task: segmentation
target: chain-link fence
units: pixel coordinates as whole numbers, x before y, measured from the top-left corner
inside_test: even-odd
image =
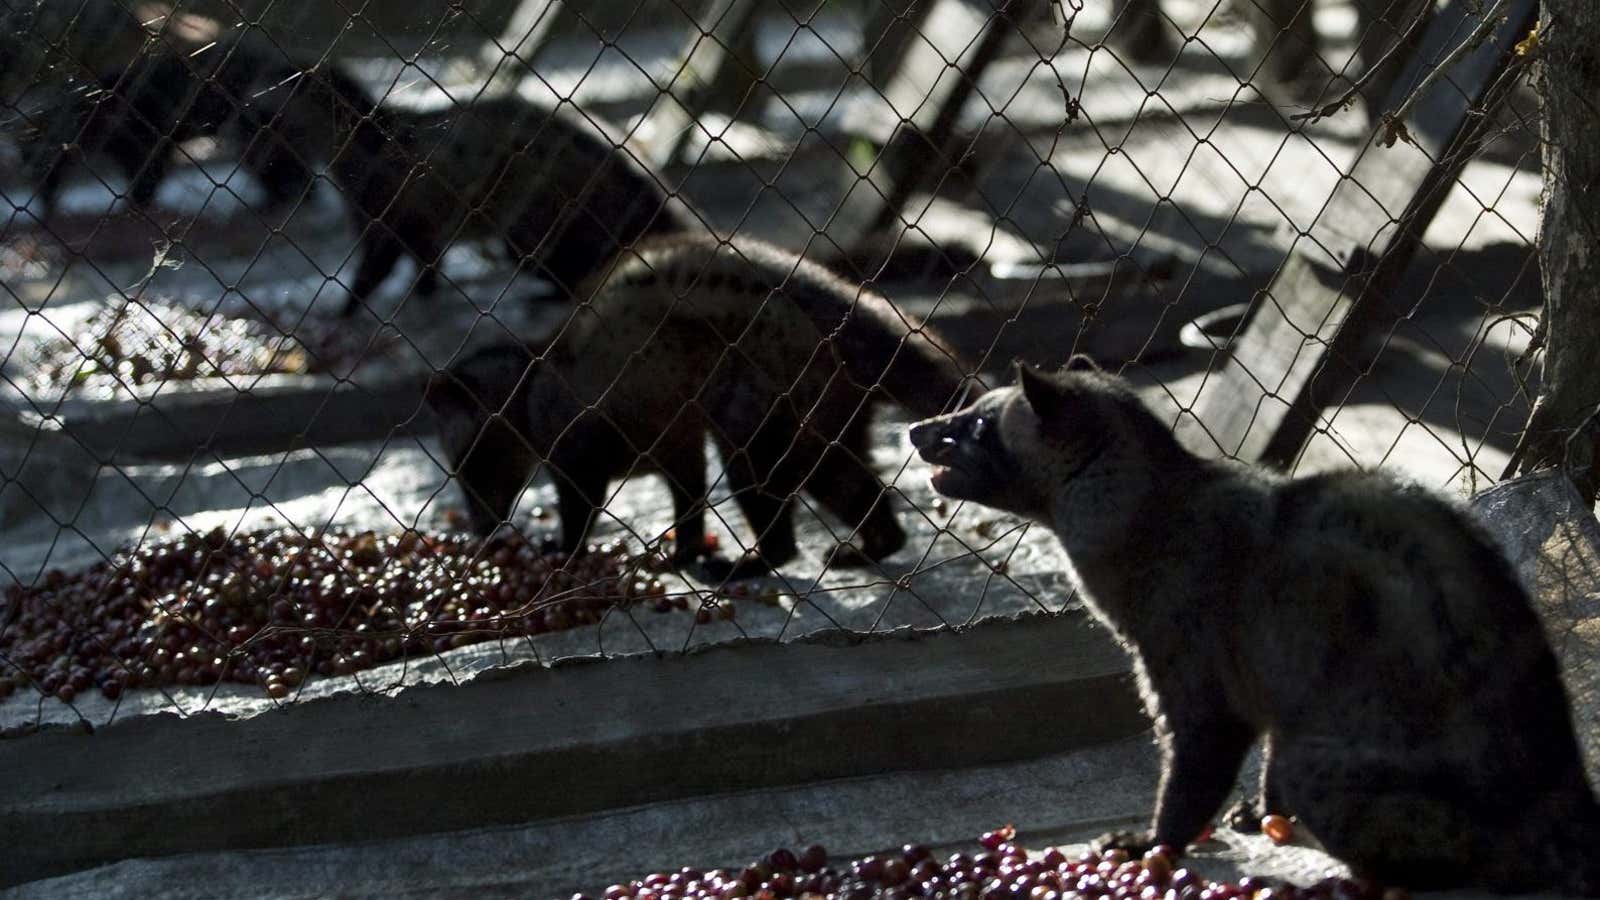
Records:
[[[739,0],[405,4],[8,0],[4,41],[3,414],[0,569],[13,584],[0,608],[0,708],[5,724],[211,708],[247,710],[309,694],[378,689],[505,660],[672,650],[738,638],[966,625],[984,617],[1073,606],[1063,555],[1043,528],[933,494],[904,426],[1005,381],[1012,360],[1053,367],[1078,352],[1129,378],[1194,449],[1307,471],[1345,465],[1392,467],[1449,492],[1482,488],[1502,471],[1528,407],[1527,352],[1540,299],[1534,236],[1540,187],[1535,107],[1515,45],[1528,35],[1530,3],[1282,2],[869,0],[796,6]]]

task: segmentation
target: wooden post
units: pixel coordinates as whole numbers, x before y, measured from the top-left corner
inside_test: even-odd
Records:
[[[510,87],[527,74],[527,67],[538,51],[556,31],[556,26],[571,15],[569,8],[558,0],[521,0],[512,14],[498,40],[487,41],[479,51],[479,62],[484,69],[491,72],[490,85]],[[492,87],[485,90],[487,94],[494,92]]]
[[[1171,63],[1176,55],[1176,48],[1169,34],[1158,0],[1115,0],[1112,6],[1112,23],[1102,41],[1130,61],[1149,64]],[[1247,3],[1252,9],[1254,4]]]
[[[951,145],[960,111],[970,97],[980,76],[997,55],[1014,24],[1002,12],[1006,0],[996,0],[999,9],[988,0],[933,0],[919,9],[894,70],[880,90],[896,117],[877,128],[874,122],[862,138],[881,147],[877,160],[847,194],[830,224],[828,240],[838,248],[857,248],[886,229],[898,227],[904,207],[912,195],[948,171],[959,161]]]
[[[1534,20],[1537,0],[1509,0],[1507,20],[1452,64],[1445,75],[1422,88],[1403,124],[1407,139],[1384,147],[1385,124],[1376,129],[1347,176],[1339,183],[1315,223],[1299,238],[1271,284],[1254,298],[1251,321],[1229,355],[1203,385],[1192,412],[1223,454],[1287,467],[1317,425],[1323,406],[1340,400],[1370,363],[1359,353],[1364,340],[1409,306],[1389,296],[1474,147],[1483,107],[1494,103],[1514,44],[1526,36]],[[1395,109],[1421,85],[1436,63],[1468,39],[1481,21],[1464,0],[1455,0],[1435,18],[1386,108]]]
[[[658,169],[670,165],[681,155],[700,116],[713,109],[735,111],[755,81],[754,24],[760,5],[754,0],[713,0],[701,20],[701,27],[690,37],[677,73],[654,103],[641,128],[652,148],[651,161]]]
[[[873,84],[888,84],[898,68],[905,51],[916,31],[920,16],[926,9],[928,4],[919,0],[872,0],[863,25],[865,58],[863,62],[863,73]]]
[[[877,230],[897,226],[902,211],[912,195],[955,166],[959,159],[951,150],[958,117],[986,68],[997,56],[1014,25],[1004,14],[985,3],[944,0],[933,3],[884,94],[901,118],[879,161],[888,177],[888,194],[868,230]]]

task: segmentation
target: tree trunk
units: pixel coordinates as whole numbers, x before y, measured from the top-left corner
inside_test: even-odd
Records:
[[[1592,504],[1600,490],[1600,385],[1600,223],[1600,40],[1600,4],[1593,0],[1544,0],[1539,24],[1540,82],[1543,110],[1541,130],[1544,193],[1539,245],[1545,303],[1541,331],[1544,336],[1543,382],[1533,410],[1506,474],[1564,465]]]

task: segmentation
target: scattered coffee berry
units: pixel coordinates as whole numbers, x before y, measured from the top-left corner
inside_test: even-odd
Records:
[[[1263,817],[1260,822],[1260,831],[1276,844],[1281,845],[1289,843],[1293,840],[1294,831],[1292,822],[1287,817],[1276,814],[1270,814]]]
[[[679,870],[673,874],[657,873],[605,888],[604,900],[720,900],[802,898],[806,900],[904,900],[921,897],[961,900],[1330,900],[1407,900],[1405,893],[1358,880],[1327,878],[1306,887],[1246,876],[1235,883],[1207,881],[1186,868],[1177,868],[1178,850],[1159,846],[1135,861],[1122,851],[1086,852],[1072,859],[1055,847],[1035,854],[1015,843],[1015,828],[1007,826],[980,836],[981,853],[952,853],[942,862],[921,844],[906,844],[901,851],[829,865],[827,853],[818,845],[797,854],[781,848],[741,869]]]

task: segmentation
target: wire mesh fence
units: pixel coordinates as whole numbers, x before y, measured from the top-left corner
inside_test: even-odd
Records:
[[[429,5],[9,1],[4,59],[3,368],[0,570],[12,584],[0,609],[0,700],[18,716],[101,721],[133,711],[257,706],[322,692],[447,677],[508,659],[673,650],[732,639],[967,625],[983,617],[1071,607],[1065,559],[1042,528],[933,494],[904,427],[1004,382],[1012,360],[1053,367],[1080,353],[1129,378],[1196,451],[1310,471],[1345,465],[1392,467],[1444,490],[1474,490],[1497,479],[1528,409],[1527,354],[1537,309],[1538,128],[1521,55],[1531,3],[1119,2],[877,1],[805,5],[647,0],[616,5],[512,1]]]

